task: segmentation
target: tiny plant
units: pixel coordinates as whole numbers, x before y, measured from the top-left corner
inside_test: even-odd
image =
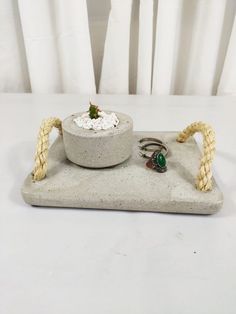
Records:
[[[89,113],[89,115],[91,119],[95,119],[99,118],[99,114],[100,108],[99,110],[98,106],[94,105],[90,102]]]

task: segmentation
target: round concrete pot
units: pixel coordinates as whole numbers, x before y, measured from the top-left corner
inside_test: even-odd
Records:
[[[122,163],[131,156],[133,141],[133,123],[131,118],[126,114],[115,112],[119,120],[119,123],[117,127],[104,130],[88,130],[81,128],[79,128],[73,120],[83,113],[77,113],[68,117],[62,122],[63,138],[67,158],[74,163],[84,167],[93,168],[103,168],[113,166]]]

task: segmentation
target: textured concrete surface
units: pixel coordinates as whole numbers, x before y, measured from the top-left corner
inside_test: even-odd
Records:
[[[121,113],[115,112],[120,122],[117,127],[111,129],[96,131],[83,129],[78,127],[73,120],[82,113],[73,114],[65,119],[62,124],[64,144],[67,157],[69,160],[81,166],[92,168],[101,168],[113,166],[121,163],[128,159],[132,153],[133,131],[133,121],[128,115]]]
[[[195,178],[198,171],[200,156],[200,152],[194,139],[191,139],[185,143],[181,144],[176,142],[177,133],[173,132],[164,133],[150,132],[135,132],[133,139],[133,153],[131,158],[122,164],[112,168],[102,169],[87,169],[77,166],[66,159],[63,142],[60,136],[50,149],[49,158],[49,166],[47,178],[39,182],[32,182],[31,175],[27,177],[22,188],[22,194],[25,201],[30,204],[41,206],[67,207],[107,209],[183,213],[210,214],[214,213],[221,208],[223,201],[223,196],[214,180],[213,191],[205,193],[196,190],[194,184]],[[138,145],[138,139],[147,136],[155,136],[167,143],[170,151],[167,160],[168,171],[165,173],[158,173],[152,170],[148,169],[145,165],[146,160],[139,156]]]

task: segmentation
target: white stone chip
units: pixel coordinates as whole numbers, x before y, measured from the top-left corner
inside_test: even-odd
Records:
[[[115,113],[107,113],[103,111],[101,111],[97,114],[99,114],[99,118],[95,119],[91,119],[89,116],[89,112],[86,112],[79,116],[73,120],[77,125],[79,127],[84,129],[99,130],[105,130],[116,127],[119,123],[119,120]]]

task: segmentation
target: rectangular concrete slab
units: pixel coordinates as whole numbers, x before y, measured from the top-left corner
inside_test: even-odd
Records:
[[[195,178],[197,174],[199,166],[201,154],[196,142],[193,137],[183,144],[176,142],[177,132],[134,132],[133,149],[133,153],[131,158],[122,164],[111,168],[103,169],[88,169],[80,167],[67,160],[64,149],[62,137],[58,137],[49,150],[47,177],[41,181],[33,183],[31,173],[26,179],[22,188],[22,195],[26,203],[33,205],[40,206],[97,209],[104,209],[161,212],[203,214],[211,214],[216,212],[222,207],[223,201],[223,196],[213,178],[213,190],[209,192],[201,192],[195,189]],[[167,143],[169,150],[167,161],[168,171],[164,173],[158,173],[150,169],[145,166],[146,160],[139,155],[138,140],[143,137],[156,137]]]

